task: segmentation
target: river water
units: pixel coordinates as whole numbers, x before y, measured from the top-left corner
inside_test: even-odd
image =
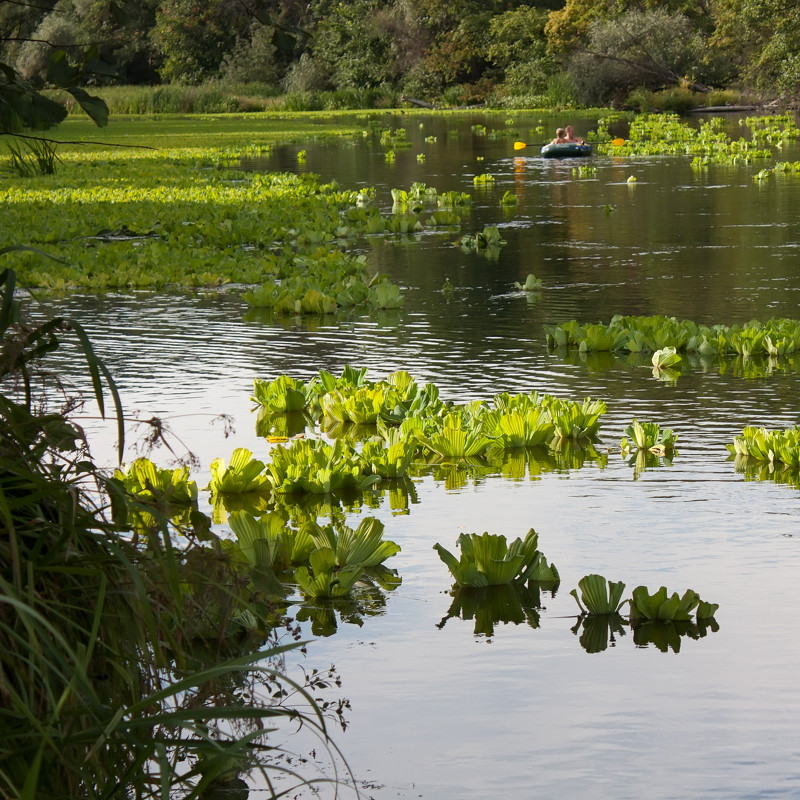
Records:
[[[571,320],[607,322],[613,314],[667,314],[708,324],[800,316],[800,177],[752,178],[763,165],[692,170],[689,156],[618,158],[592,156],[593,175],[576,175],[574,162],[541,159],[534,145],[539,118],[476,115],[468,120],[411,113],[386,117],[385,128],[404,127],[413,146],[388,163],[377,138],[302,143],[308,159],[298,168],[295,145],[278,148],[250,169],[305,169],[347,187],[376,186],[376,201],[389,210],[389,189],[417,181],[474,195],[461,234],[497,224],[506,242],[495,262],[455,246],[455,232],[360,241],[373,269],[387,273],[407,295],[404,309],[348,319],[270,321],[249,313],[237,293],[141,294],[67,298],[58,309],[82,318],[119,385],[128,412],[163,416],[199,460],[198,485],[206,485],[210,460],[243,445],[264,456],[269,446],[256,436],[250,396],[254,379],[287,374],[307,380],[322,368],[337,373],[347,364],[368,367],[373,380],[403,368],[422,382],[434,381],[445,399],[464,401],[531,389],[573,399],[600,398],[608,403],[595,458],[576,468],[448,481],[442,476],[418,477],[408,509],[391,508],[389,501],[347,516],[354,527],[367,512],[381,518],[402,551],[388,562],[403,578],[380,612],[356,624],[339,619],[336,634],[313,639],[307,662],[338,668],[350,706],[346,731],[332,731],[365,797],[476,800],[488,798],[755,798],[800,796],[800,640],[795,610],[800,604],[800,491],[788,485],[746,479],[728,459],[725,445],[749,423],[780,429],[797,424],[800,377],[792,360],[768,373],[697,363],[672,383],[657,379],[645,362],[602,356],[581,359],[548,352],[543,326]],[[452,551],[459,533],[488,531],[516,538],[534,527],[541,548],[563,579],[555,595],[543,594],[537,621],[496,623],[491,634],[476,632],[476,620],[448,616],[452,579],[432,547],[437,541]],[[583,575],[595,572],[633,587],[693,589],[718,606],[717,629],[663,651],[622,629],[601,653],[583,649],[572,590]],[[619,439],[634,416],[673,430],[679,437],[677,455],[637,471],[619,452]],[[544,282],[538,297],[514,290],[531,272]],[[473,187],[473,175],[490,172],[497,180],[487,189]],[[499,204],[507,189],[519,199],[510,215]],[[545,117],[538,143],[563,121]],[[481,136],[474,123],[515,135]],[[102,427],[87,421],[110,459]],[[232,416],[234,434],[213,418],[224,413]],[[585,135],[595,120],[577,118],[577,133]],[[799,160],[800,149],[787,147],[778,159]],[[255,777],[252,798],[267,791]],[[531,144],[514,152],[515,137]]]

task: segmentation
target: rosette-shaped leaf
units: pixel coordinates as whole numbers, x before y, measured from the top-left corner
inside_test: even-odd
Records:
[[[303,594],[308,598],[314,599],[321,598],[333,598],[342,597],[348,594],[362,575],[363,568],[357,565],[346,567],[340,570],[336,569],[334,552],[329,548],[323,548],[312,552],[309,557],[309,567],[302,566],[295,570],[294,576]]]
[[[626,435],[630,437],[636,449],[641,450],[646,450],[661,454],[672,452],[678,437],[670,430],[661,431],[658,424],[647,422],[641,423],[634,418],[631,424],[624,431]],[[627,438],[622,438],[621,447],[624,452],[630,448]]]
[[[359,456],[341,440],[336,440],[332,446],[321,440],[303,440],[295,440],[288,448],[278,444],[272,451],[272,460],[268,466],[273,481],[274,491],[280,494],[299,492],[322,494],[351,489],[362,490],[380,481],[380,476],[364,474]]]
[[[185,466],[174,469],[159,469],[153,462],[146,458],[140,458],[133,462],[125,473],[116,469],[114,476],[122,482],[128,492],[140,499],[155,501],[163,500],[169,503],[184,505],[195,503],[197,499],[197,484],[189,479],[189,467]]]
[[[258,379],[254,380],[254,392],[251,399],[261,407],[271,412],[282,413],[303,411],[308,403],[308,399],[313,385],[306,386],[304,382],[292,378],[286,375],[282,375],[272,381]]]
[[[580,600],[577,589],[573,589],[570,593],[576,600],[582,613],[591,614],[617,614],[624,603],[621,599],[626,585],[622,582],[607,582],[606,578],[598,574],[590,574],[581,579],[578,584],[581,594]]]
[[[640,586],[634,589],[630,605],[630,618],[632,622],[637,620],[660,621],[685,621],[691,619],[693,610],[699,606],[701,602],[699,595],[689,588],[681,597],[676,592],[668,596],[667,589],[663,586],[656,592],[650,595],[646,587]],[[704,603],[702,612],[705,617],[712,617],[719,605]]]
[[[674,367],[681,363],[682,359],[678,354],[675,347],[667,347],[657,350],[653,354],[651,360],[653,367],[657,369],[669,369]]]
[[[418,448],[416,437],[412,434],[405,434],[399,429],[382,429],[383,441],[372,440],[365,443],[359,455],[364,467],[364,473],[377,475],[384,479],[397,479],[405,476],[417,452]]]
[[[270,567],[277,572],[305,563],[315,547],[315,543],[305,530],[299,531],[289,528],[281,515],[272,512],[257,519],[245,511],[233,511],[229,517],[229,524],[237,538],[237,543],[223,542],[224,547],[252,565],[261,565]]]
[[[508,413],[490,412],[485,415],[484,422],[494,440],[494,446],[505,448],[531,447],[549,442],[554,436],[555,426],[548,411],[540,406],[526,411],[512,411]]]
[[[548,407],[555,426],[555,438],[576,440],[596,437],[600,426],[600,418],[606,411],[606,405],[603,401],[586,398],[582,404],[550,398]]]
[[[499,585],[527,579],[528,573],[540,554],[537,549],[538,536],[532,528],[523,540],[518,538],[508,545],[505,536],[486,533],[481,535],[475,534],[461,534],[456,542],[461,550],[461,557],[458,559],[438,543],[434,546],[443,562],[447,565],[458,585],[477,588],[492,585]]]
[[[521,284],[515,281],[514,286],[518,291],[531,292],[535,292],[540,290],[542,286],[542,281],[536,277],[533,273],[527,275],[525,283]]]
[[[253,458],[251,451],[245,448],[237,448],[233,452],[229,466],[225,466],[224,458],[217,458],[210,464],[211,480],[208,488],[214,493],[261,493],[270,491],[270,482],[268,477],[262,473],[264,469],[264,463]]]
[[[376,567],[401,550],[400,546],[390,540],[383,540],[384,525],[377,518],[365,517],[355,530],[345,525],[332,525],[321,526],[314,522],[309,522],[302,530],[313,542],[318,549],[329,548],[334,554],[335,563],[338,568],[353,566],[360,566],[365,568]]]
[[[375,423],[386,405],[393,406],[390,387],[385,383],[372,386],[366,386],[332,391],[322,396],[321,403],[324,415],[339,422],[352,422],[358,424],[370,424]]]

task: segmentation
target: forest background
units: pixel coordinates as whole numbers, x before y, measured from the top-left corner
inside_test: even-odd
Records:
[[[315,108],[397,106],[407,97],[439,105],[487,104],[508,107],[556,108],[603,105],[680,110],[688,106],[776,100],[792,106],[800,96],[800,5],[794,0],[547,0],[523,3],[510,0],[203,0],[0,0],[0,67],[37,90],[62,84],[82,85],[105,99],[112,112],[184,111],[311,110]],[[211,106],[202,106],[198,89],[178,94],[180,109],[157,106],[176,86],[213,88]],[[65,53],[60,69],[53,69],[53,45]],[[132,87],[160,87],[145,93],[132,91]],[[65,81],[64,67],[74,69]]]

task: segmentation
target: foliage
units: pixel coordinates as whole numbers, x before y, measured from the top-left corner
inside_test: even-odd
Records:
[[[276,445],[272,451],[272,459],[267,467],[272,479],[273,491],[279,494],[306,493],[323,494],[354,490],[363,490],[381,480],[379,476],[365,473],[364,467],[357,454],[339,438],[331,445],[322,440],[299,439],[292,442],[290,446]]]
[[[535,292],[542,288],[542,281],[536,277],[533,273],[529,273],[523,285],[515,281],[514,284],[515,288],[520,291],[531,292]]]
[[[631,316],[615,315],[607,326],[592,324],[582,324],[574,320],[555,326],[545,326],[548,347],[576,348],[582,352],[609,350],[616,352],[651,353],[652,364],[660,369],[667,369],[681,362],[681,354],[694,354],[706,358],[720,358],[737,355],[748,358],[760,355],[775,358],[793,354],[800,346],[800,321],[783,318],[773,318],[764,322],[754,320],[746,324],[727,326],[718,323],[710,326],[664,316]]]
[[[387,559],[400,551],[400,546],[391,541],[382,539],[384,528],[384,524],[374,517],[365,517],[355,530],[343,525],[332,524],[321,526],[313,522],[304,527],[303,532],[310,537],[318,549],[329,548],[334,555],[334,563],[339,570],[352,566],[360,566],[364,568],[378,567]]]
[[[691,619],[691,613],[696,607],[698,620],[711,618],[718,608],[718,604],[701,603],[699,595],[689,588],[681,597],[676,593],[668,596],[666,587],[662,587],[651,596],[643,585],[634,589],[630,605],[630,618],[632,622],[639,620],[660,621],[685,621]]]
[[[242,494],[252,492],[261,493],[270,491],[270,480],[263,474],[264,468],[264,463],[254,458],[252,452],[245,448],[236,448],[231,455],[230,463],[227,467],[223,458],[214,459],[210,464],[211,480],[208,488],[215,494]]]
[[[481,535],[475,534],[461,534],[456,542],[461,550],[460,559],[456,559],[451,553],[439,544],[433,546],[452,574],[458,586],[477,588],[526,581],[542,556],[538,549],[538,534],[531,528],[524,539],[518,538],[508,544],[505,536],[486,533]]]
[[[304,410],[308,402],[308,398],[313,390],[313,384],[307,386],[302,382],[284,374],[272,381],[266,381],[262,379],[254,379],[254,392],[251,398],[258,406],[271,413],[287,413]]]
[[[631,424],[624,429],[625,436],[620,443],[623,453],[630,449],[631,444],[638,450],[645,450],[661,454],[672,453],[678,437],[670,430],[662,431],[657,423],[641,422],[634,418]],[[626,437],[632,438],[630,445]]]
[[[656,8],[643,11],[631,10],[619,16],[593,22],[590,29],[588,46],[585,52],[579,52],[573,57],[570,67],[581,100],[588,104],[602,105],[616,96],[624,96],[634,85],[655,88],[680,83],[686,75],[694,73],[694,79],[704,77],[695,73],[702,68],[702,57],[705,45],[699,33],[693,30],[689,20],[682,14]]]
[[[363,568],[359,565],[352,565],[336,570],[335,553],[329,548],[316,549],[309,555],[309,566],[301,566],[296,569],[294,574],[296,582],[305,596],[312,599],[345,597],[351,591],[363,573]]]
[[[305,563],[316,545],[308,532],[303,530],[294,530],[287,525],[285,520],[279,513],[271,512],[257,519],[246,511],[239,510],[231,513],[228,520],[237,540],[236,547],[230,542],[222,542],[223,548],[253,566],[268,567],[278,574]]]
[[[575,598],[582,613],[590,615],[617,615],[626,601],[621,600],[626,585],[622,582],[607,582],[605,578],[598,574],[590,574],[581,579],[578,583],[581,595],[579,600],[578,590],[574,589],[569,593]]]
[[[97,798],[122,792],[140,797],[199,796],[224,774],[266,764],[258,754],[270,736],[264,724],[272,726],[281,718],[301,721],[328,742],[324,717],[305,687],[278,673],[271,664],[290,648],[269,635],[270,622],[257,605],[243,606],[238,591],[241,578],[213,549],[193,548],[192,530],[187,528],[187,550],[179,554],[168,523],[162,518],[144,547],[129,536],[124,513],[161,494],[191,503],[196,493],[184,470],[161,470],[142,460],[110,481],[94,463],[76,424],[64,414],[47,410],[53,378],[40,371],[40,361],[72,334],[86,357],[86,372],[103,415],[105,390],[112,393],[122,429],[122,413],[116,388],[79,323],[56,318],[31,326],[14,297],[14,274],[5,270],[0,301],[0,381],[0,607],[0,669],[4,677],[0,709],[0,794],[16,797]],[[269,683],[278,679],[295,693],[302,706],[281,705]],[[245,702],[239,687],[248,678],[258,686],[258,697]],[[33,394],[35,385],[45,386],[43,396]]]
[[[748,426],[743,429],[742,435],[734,438],[733,444],[726,444],[726,448],[733,455],[774,464],[781,464],[792,469],[800,469],[800,426],[781,431],[775,430],[769,431],[764,427]]]
[[[49,175],[54,174],[56,169],[55,164],[58,159],[53,145],[42,139],[35,138],[23,140],[21,146],[12,141],[8,143],[8,148],[11,159],[11,169],[21,177],[31,177],[35,175]]]

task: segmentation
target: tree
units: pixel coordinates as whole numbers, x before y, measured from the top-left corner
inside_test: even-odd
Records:
[[[784,95],[796,97],[800,94],[800,6],[793,0],[713,0],[713,13],[715,29],[711,42],[714,49],[732,59],[738,68],[738,77],[746,84],[759,89],[773,91],[777,88]]]
[[[549,16],[547,10],[524,6],[493,16],[490,23],[489,36],[490,40],[487,50],[487,56],[505,74],[505,89],[513,93],[542,94],[546,89],[548,79],[556,69],[556,60],[547,54],[547,40],[543,32]]]
[[[650,11],[632,11],[613,19],[595,21],[591,26],[588,47],[574,56],[569,66],[581,100],[587,103],[604,103],[639,86],[655,89],[688,81],[693,89],[700,90],[708,89],[697,81],[697,76],[702,73],[705,44],[684,15],[670,13],[658,9]]]

